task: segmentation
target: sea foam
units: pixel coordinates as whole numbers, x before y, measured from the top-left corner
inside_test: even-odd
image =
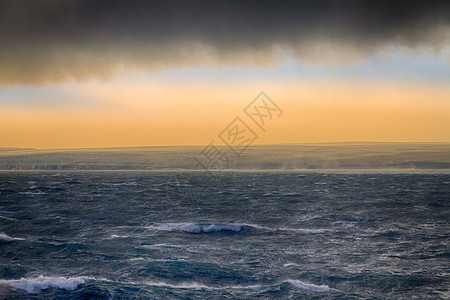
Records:
[[[37,293],[45,289],[52,288],[56,288],[68,290],[74,290],[80,285],[86,283],[86,278],[82,277],[74,277],[70,278],[60,277],[46,277],[41,275],[41,276],[34,278],[23,278],[16,280],[0,280],[0,284],[7,285],[11,286],[16,289],[23,290],[29,293]]]

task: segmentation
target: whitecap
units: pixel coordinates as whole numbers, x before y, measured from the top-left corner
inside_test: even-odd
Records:
[[[296,263],[286,263],[282,266],[286,267],[295,266],[300,266]]]
[[[127,235],[121,235],[111,234],[108,239],[124,238],[129,238],[129,236]]]
[[[17,238],[9,236],[6,234],[2,232],[0,232],[0,240],[9,241],[14,241],[25,240],[22,238]]]
[[[19,192],[19,194],[28,195],[44,195],[48,194],[39,190],[36,190],[36,192]]]
[[[143,257],[138,257],[134,258],[130,258],[129,261],[136,261],[147,260]]]
[[[172,231],[192,233],[207,233],[223,231],[228,231],[237,232],[241,230],[243,226],[242,224],[205,224],[183,223],[166,223],[164,224],[159,224],[156,226],[146,226],[147,229],[155,230]]]
[[[218,290],[241,289],[246,289],[250,290],[259,291],[263,289],[264,287],[263,285],[259,285],[241,286],[238,285],[234,286],[230,286],[214,287],[194,282],[189,283],[171,284],[158,281],[160,282],[145,282],[144,284],[146,285],[159,287],[163,287],[175,289],[185,289],[198,290],[211,291]]]
[[[310,283],[306,283],[298,280],[287,280],[288,283],[300,289],[308,291],[319,292],[328,292],[332,290],[326,285],[315,285]]]
[[[140,283],[132,283],[135,284],[143,284],[149,286],[159,287],[164,288],[179,289],[198,290],[208,291],[221,290],[247,290],[260,291],[269,288],[273,288],[280,285],[284,283],[288,283],[292,285],[297,288],[308,291],[315,292],[319,292],[340,291],[335,289],[331,288],[326,285],[315,285],[310,283],[306,283],[298,280],[290,280],[280,281],[282,282],[266,285],[259,284],[255,285],[247,285],[215,286],[209,286],[205,284],[196,282],[192,282],[170,283],[159,281],[148,281]]]
[[[287,231],[296,233],[301,234],[315,234],[324,233],[330,230],[326,229],[306,229],[284,228],[273,228],[252,224],[242,223],[244,224],[236,223],[212,224],[179,223],[165,223],[149,226],[144,227],[151,230],[183,232],[199,234],[200,233],[208,233],[224,231],[233,232],[238,232],[245,228],[250,229],[254,229],[258,230],[275,232],[278,231]]]
[[[37,293],[42,290],[50,288],[56,288],[68,290],[74,290],[80,285],[86,283],[86,278],[82,277],[74,277],[70,278],[60,277],[47,277],[40,275],[39,277],[33,278],[23,278],[16,280],[0,280],[0,284],[7,285],[11,286],[16,289],[23,290],[29,293]]]
[[[178,245],[166,244],[163,243],[161,244],[144,245],[141,247],[149,249],[168,248],[185,248],[184,246]]]
[[[172,284],[161,282],[145,282],[146,285],[160,287],[165,287],[179,289],[185,289],[204,290],[211,291],[218,288],[216,288],[212,287],[201,284],[195,283],[186,283],[175,285],[177,284]]]

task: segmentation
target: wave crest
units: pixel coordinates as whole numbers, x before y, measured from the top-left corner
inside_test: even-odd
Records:
[[[291,232],[301,234],[317,234],[324,233],[330,230],[326,229],[306,229],[284,228],[273,228],[252,224],[229,223],[221,224],[206,224],[184,223],[164,223],[144,227],[150,230],[170,231],[179,232],[184,232],[198,234],[202,233],[225,232],[239,232],[245,229],[250,229],[262,231],[275,232],[280,231],[287,232]]]
[[[320,285],[320,286],[308,283],[303,282],[298,280],[287,280],[288,283],[300,289],[308,291],[319,292],[328,292],[332,290],[326,285]]]
[[[36,293],[42,290],[50,288],[56,288],[68,290],[74,290],[80,285],[85,283],[87,278],[81,277],[65,278],[67,277],[47,277],[40,275],[39,277],[33,278],[23,278],[16,280],[0,280],[0,284],[8,285],[14,287],[12,288],[23,290],[29,293]]]
[[[157,226],[149,226],[145,228],[155,230],[172,231],[194,233],[207,233],[223,231],[236,232],[241,231],[244,225],[240,224],[204,224],[182,223],[168,223],[164,224],[161,224]]]
[[[22,238],[17,238],[9,236],[6,234],[2,232],[0,232],[0,240],[9,241],[21,241],[25,239]]]
[[[259,291],[263,289],[263,285],[259,285],[239,286],[241,285],[232,286],[214,287],[194,282],[192,283],[171,284],[163,282],[145,282],[144,284],[151,286],[162,287],[176,289],[183,289],[200,290],[207,291],[222,290],[237,289],[241,289]]]
[[[297,280],[286,280],[277,283],[266,285],[260,285],[262,284],[245,286],[241,285],[229,286],[215,287],[195,282],[174,284],[163,282],[145,282],[144,284],[149,286],[164,287],[162,288],[181,289],[202,290],[206,291],[225,290],[230,290],[242,289],[247,290],[260,291],[268,289],[273,288],[282,284],[288,283],[297,288],[308,291],[313,292],[322,292],[339,291],[331,288],[326,285],[316,285],[309,283],[304,282]]]

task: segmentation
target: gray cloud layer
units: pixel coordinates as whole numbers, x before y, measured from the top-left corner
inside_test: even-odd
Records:
[[[73,78],[108,77],[118,70],[130,68],[154,70],[184,66],[202,66],[222,64],[241,66],[248,64],[264,65],[272,63],[284,55],[291,55],[305,61],[341,60],[360,58],[393,46],[400,46],[413,49],[428,47],[437,51],[450,44],[450,1],[342,0],[285,1],[185,0],[140,1],[136,0],[75,0],[71,1],[55,0],[0,0],[0,85],[19,84],[41,84],[61,81]]]

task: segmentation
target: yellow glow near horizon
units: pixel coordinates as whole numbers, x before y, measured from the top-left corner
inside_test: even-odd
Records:
[[[77,83],[64,87],[79,97],[91,99],[94,103],[93,107],[60,108],[21,108],[17,107],[3,108],[0,112],[0,147],[24,147],[47,148],[173,145],[203,145],[213,141],[220,145],[217,135],[237,116],[242,116],[260,137],[254,144],[310,143],[319,142],[368,141],[450,142],[450,87],[433,83],[391,82],[371,81],[373,82],[289,80],[285,81],[201,82],[176,82],[164,81],[151,83]],[[270,121],[266,132],[262,132],[248,120],[242,110],[262,89],[285,111],[281,117]]]

